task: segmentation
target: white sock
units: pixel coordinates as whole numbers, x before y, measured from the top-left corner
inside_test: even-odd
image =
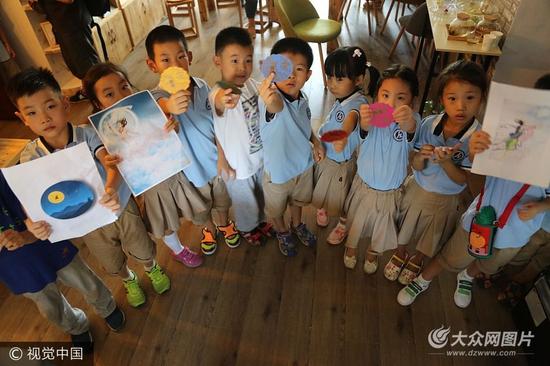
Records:
[[[129,277],[123,279],[123,281],[126,281],[133,280],[135,277],[134,273],[127,267],[126,267],[129,274],[130,274]]]
[[[416,282],[424,289],[427,289],[429,286],[431,282],[431,280],[429,281],[423,278],[422,274],[421,274],[416,278]]]
[[[471,276],[467,273],[467,269],[465,269],[458,274],[459,279],[461,279],[469,281],[473,281],[474,277]]]
[[[173,253],[177,255],[178,254],[182,252],[184,248],[179,239],[179,238],[176,232],[173,233],[169,235],[165,235],[163,238],[164,243],[171,249]]]

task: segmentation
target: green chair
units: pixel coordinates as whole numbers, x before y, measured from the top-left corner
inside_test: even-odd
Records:
[[[275,0],[275,7],[282,27],[286,37],[297,37],[309,42],[318,43],[324,85],[326,89],[326,77],[324,71],[324,58],[321,44],[332,40],[336,40],[341,31],[341,24],[337,21],[326,19],[320,19],[316,10],[309,0]]]

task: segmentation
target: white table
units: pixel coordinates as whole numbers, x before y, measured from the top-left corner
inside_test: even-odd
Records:
[[[473,44],[466,42],[447,39],[447,33],[446,25],[454,18],[454,14],[449,16],[443,16],[440,11],[436,11],[438,2],[445,5],[448,1],[427,0],[426,3],[428,10],[429,17],[432,30],[434,45],[434,50],[431,61],[427,79],[420,107],[420,113],[422,114],[431,82],[436,62],[441,53],[453,53],[475,55],[491,57],[497,57],[503,53],[498,46],[494,46],[488,50],[483,50],[481,43]]]

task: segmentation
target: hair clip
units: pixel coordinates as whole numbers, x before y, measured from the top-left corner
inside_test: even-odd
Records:
[[[357,49],[354,50],[352,57],[361,57],[362,55],[362,54],[361,50],[357,48]]]
[[[371,62],[367,61],[366,64],[367,68],[370,68],[372,66]]]

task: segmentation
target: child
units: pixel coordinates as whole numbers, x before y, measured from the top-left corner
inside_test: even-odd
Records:
[[[228,218],[228,213],[231,202],[225,184],[221,178],[217,176],[217,158],[218,154],[215,137],[212,112],[208,97],[210,89],[204,80],[192,76],[189,90],[183,90],[171,95],[159,87],[152,92],[164,112],[169,114],[178,121],[180,126],[178,135],[188,152],[188,156],[192,162],[183,172],[198,192],[208,208],[193,217],[193,222],[203,227],[202,231],[201,250],[206,256],[214,253],[217,247],[216,238],[216,228],[213,221],[218,223],[217,229],[223,233],[227,245],[231,248],[239,246],[239,234],[234,225]],[[152,30],[146,40],[146,47],[148,55],[147,64],[154,73],[161,73],[169,67],[178,66],[188,71],[192,60],[192,52],[188,50],[186,41],[182,32],[174,27],[163,25]]]
[[[469,61],[461,60],[446,67],[440,75],[438,93],[440,101],[444,108],[444,113],[428,117],[423,121],[415,140],[411,161],[414,177],[406,182],[405,192],[400,208],[398,247],[384,269],[384,276],[391,281],[398,279],[401,284],[406,285],[420,273],[424,256],[432,258],[452,234],[459,216],[459,196],[467,185],[467,172],[471,167],[471,163],[468,159],[468,142],[471,135],[482,127],[475,117],[486,94],[487,84],[484,70],[477,64]],[[405,248],[412,241],[416,242],[416,251],[410,258]]]
[[[379,257],[384,251],[397,248],[397,221],[399,204],[401,196],[401,187],[407,174],[408,159],[411,142],[414,137],[417,124],[420,120],[420,116],[412,111],[411,106],[418,93],[418,81],[414,71],[404,65],[394,65],[384,71],[377,85],[377,102],[387,104],[393,108],[393,122],[386,128],[381,128],[370,125],[373,113],[368,104],[363,104],[360,109],[361,121],[361,143],[357,162],[358,170],[346,201],[348,216],[351,222],[349,234],[345,246],[344,263],[347,268],[353,269],[357,261],[356,254],[358,243],[362,237],[371,237],[371,241],[364,264],[364,270],[368,275],[377,271]]]
[[[131,306],[137,307],[145,303],[145,295],[134,272],[127,267],[127,255],[142,263],[155,291],[160,294],[166,292],[170,287],[170,280],[155,260],[156,251],[154,244],[149,237],[139,213],[136,203],[131,199],[128,187],[123,183],[117,170],[106,162],[107,152],[91,126],[76,127],[68,122],[69,102],[62,96],[60,87],[49,70],[31,68],[16,75],[10,82],[8,90],[11,99],[18,110],[17,115],[39,138],[27,144],[21,154],[21,162],[33,160],[80,142],[86,142],[91,152],[96,159],[96,164],[105,184],[105,194],[99,202],[106,207],[116,211],[120,208],[122,212],[117,221],[93,231],[84,236],[84,240],[90,251],[101,263],[108,273],[119,276],[123,280],[127,293],[127,300]],[[117,195],[117,188],[120,192],[120,204]]]
[[[544,220],[550,209],[550,188],[537,187],[487,175],[483,189],[463,215],[453,234],[441,251],[427,266],[422,273],[399,292],[397,298],[398,303],[404,306],[412,304],[418,295],[426,290],[434,278],[444,269],[457,272],[457,285],[454,295],[454,302],[458,307],[465,308],[471,303],[473,279],[482,273],[489,275],[497,273],[518,254],[536,232],[545,225]],[[469,245],[487,244],[488,239],[471,230],[475,219],[483,205],[483,209],[494,208],[498,224],[492,240],[493,253],[488,259],[476,259],[467,249]],[[472,164],[476,155],[488,149],[491,144],[491,137],[484,131],[479,130],[473,133],[469,141],[469,158]],[[545,74],[535,82],[535,88],[547,90],[550,86],[550,78]]]
[[[313,54],[309,45],[301,39],[289,37],[277,41],[272,49],[271,54],[282,54],[292,61],[294,70],[287,80],[272,84],[274,72],[262,83],[260,90],[261,101],[260,106],[260,131],[265,151],[265,171],[263,179],[263,187],[266,204],[266,213],[273,221],[281,253],[286,256],[293,256],[297,254],[292,231],[306,247],[314,247],[317,240],[302,221],[302,207],[311,202],[313,186],[313,162],[311,142],[314,146],[316,160],[321,160],[324,156],[324,150],[319,140],[312,134],[311,123],[311,113],[307,99],[300,91],[311,74],[311,67],[313,60]],[[291,213],[290,232],[284,221],[284,213],[288,205]]]
[[[177,234],[180,224],[180,216],[191,218],[194,213],[206,210],[206,206],[199,195],[183,174],[179,173],[154,186],[143,194],[146,222],[148,229],[155,238],[162,238],[165,244],[171,249],[173,258],[190,268],[199,267],[203,261],[202,256],[196,253],[189,248],[182,245]],[[134,91],[124,71],[112,63],[95,64],[89,71],[83,81],[83,86],[87,96],[97,110],[109,107],[125,97],[131,95]],[[114,166],[121,161],[118,155],[107,155],[108,162]],[[165,126],[165,131],[177,128],[177,121],[169,120]]]
[[[337,98],[325,122],[319,129],[319,135],[332,130],[345,130],[349,135],[344,139],[330,143],[322,142],[327,157],[314,166],[314,187],[312,199],[312,205],[317,207],[316,221],[318,226],[327,227],[329,223],[329,216],[340,216],[338,224],[331,232],[327,238],[327,243],[335,245],[339,244],[345,239],[345,228],[346,218],[343,211],[345,199],[356,171],[356,151],[359,144],[359,105],[369,103],[362,93],[362,87],[368,66],[366,55],[360,47],[342,47],[331,53],[326,59],[324,65],[329,91]],[[370,77],[369,90],[375,88],[376,82],[375,77]]]
[[[237,226],[246,240],[252,245],[261,245],[262,237],[269,236],[270,226],[264,222],[264,200],[261,184],[263,169],[263,148],[259,129],[258,106],[258,92],[257,83],[250,78],[253,61],[253,50],[252,41],[246,30],[234,26],[221,30],[216,37],[214,63],[221,73],[222,81],[233,84],[240,89],[241,94],[236,94],[232,88],[223,89],[217,84],[209,94],[210,105],[214,106],[214,128],[218,146],[218,172],[226,181],[228,191],[232,201]]]
[[[90,352],[93,340],[90,332],[88,319],[83,311],[70,305],[57,286],[57,280],[79,291],[113,331],[119,331],[123,328],[125,321],[124,313],[118,308],[109,290],[90,268],[79,257],[77,248],[69,241],[52,243],[44,239],[50,234],[46,222],[34,223],[44,240],[37,239],[25,226],[26,216],[17,199],[9,187],[2,173],[0,171],[0,281],[6,285],[13,294],[22,295],[34,301],[40,312],[44,317],[70,335],[75,346],[81,346],[85,351]]]

